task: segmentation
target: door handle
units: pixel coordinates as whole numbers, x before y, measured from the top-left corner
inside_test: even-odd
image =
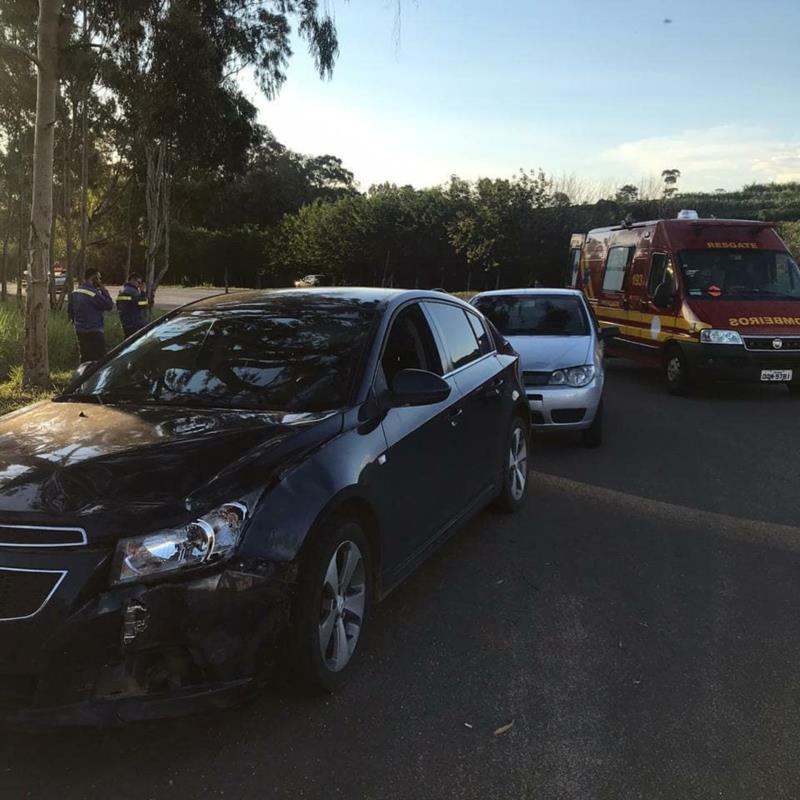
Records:
[[[501,390],[504,383],[504,379],[500,377],[493,380],[484,391],[484,397],[489,398],[495,398],[501,396]]]
[[[457,408],[451,412],[450,417],[450,425],[455,428],[458,425],[459,421],[463,414],[463,408]]]

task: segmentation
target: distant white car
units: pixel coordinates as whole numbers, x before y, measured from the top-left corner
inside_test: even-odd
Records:
[[[66,282],[66,269],[59,265],[55,266],[53,271],[54,275],[54,284],[57,289],[63,289]],[[23,271],[22,283],[23,287],[27,286],[28,278],[28,270]]]
[[[491,321],[519,354],[526,393],[531,411],[532,426],[537,430],[581,431],[583,443],[588,446],[600,446],[602,439],[604,368],[604,340],[620,334],[618,328],[600,328],[582,293],[577,290],[536,288],[492,291],[476,295],[470,302]]]
[[[320,274],[311,274],[298,279],[294,282],[295,288],[306,288],[322,286],[327,282],[327,276]]]

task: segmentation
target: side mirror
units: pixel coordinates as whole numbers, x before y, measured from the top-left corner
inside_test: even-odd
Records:
[[[620,328],[616,326],[608,326],[600,329],[598,336],[598,338],[602,341],[618,337],[622,334],[621,333]]]
[[[83,376],[93,365],[97,363],[96,361],[89,361],[85,362],[82,362],[77,368],[74,375],[75,378],[79,378]]]
[[[428,371],[413,369],[405,369],[400,371],[395,375],[391,388],[391,405],[397,407],[433,405],[446,400],[452,390],[443,378]]]
[[[659,308],[669,308],[672,304],[673,299],[675,295],[675,290],[671,282],[662,282],[656,289],[653,296],[653,304]]]

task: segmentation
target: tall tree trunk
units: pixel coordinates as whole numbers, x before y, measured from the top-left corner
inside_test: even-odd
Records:
[[[10,238],[10,234],[12,221],[12,199],[10,187],[7,192],[7,211],[2,254],[2,260],[0,263],[0,301],[6,302],[8,293],[7,288],[8,243]]]
[[[19,309],[22,310],[22,284],[26,249],[24,244],[25,240],[25,203],[24,198],[25,176],[23,153],[23,139],[21,123],[20,121],[18,140],[19,164],[19,194],[18,217],[17,271],[16,278],[16,295]]]
[[[78,279],[82,281],[86,266],[86,249],[88,237],[88,125],[88,87],[84,87],[81,106],[81,164],[80,187],[80,220],[78,266]]]
[[[64,234],[66,247],[64,288],[58,299],[58,308],[62,308],[65,298],[71,294],[74,282],[73,272],[74,267],[72,231],[72,177],[71,158],[72,146],[74,138],[72,129],[69,136],[64,135],[63,170],[63,188],[62,207],[64,223]],[[65,119],[65,128],[67,127]]]
[[[47,388],[49,381],[49,366],[47,334],[49,310],[47,289],[49,266],[50,239],[53,209],[53,178],[54,132],[56,107],[59,21],[63,0],[39,0],[37,43],[38,70],[31,209],[30,247],[23,355],[23,386],[31,388]]]
[[[163,239],[163,184],[165,172],[166,147],[164,142],[146,145],[146,183],[145,192],[147,221],[146,242],[146,273],[145,277],[150,308],[152,309],[157,283],[157,258]]]
[[[161,202],[162,212],[162,224],[164,244],[162,265],[156,276],[154,284],[150,293],[150,311],[152,316],[152,307],[154,303],[155,293],[162,280],[168,271],[170,266],[170,245],[171,223],[171,210],[170,206],[171,196],[171,180],[166,167],[165,168],[162,183],[162,198]]]

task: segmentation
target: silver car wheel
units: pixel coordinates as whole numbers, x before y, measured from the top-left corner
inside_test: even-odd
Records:
[[[516,502],[521,499],[524,493],[527,481],[527,445],[525,436],[523,430],[519,427],[514,428],[509,455],[509,478],[511,495]]]
[[[361,632],[366,601],[366,576],[363,555],[356,544],[349,540],[341,543],[334,553],[327,568],[323,583],[319,628],[319,642],[322,659],[328,670],[339,673],[348,663],[354,652]]]

